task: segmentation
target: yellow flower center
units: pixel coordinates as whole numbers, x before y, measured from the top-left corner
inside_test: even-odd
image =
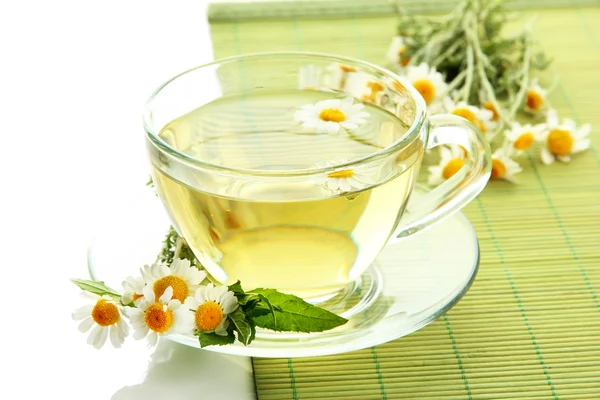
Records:
[[[478,120],[474,112],[469,109],[465,107],[461,108],[457,108],[455,109],[450,113],[459,116],[469,121],[470,122],[475,124]]]
[[[340,65],[339,68],[344,72],[356,72],[356,68],[355,68],[351,66],[345,65]]]
[[[165,307],[160,303],[152,303],[147,309],[145,313],[145,322],[149,329],[155,332],[164,333],[169,330],[173,323],[173,315],[171,310],[165,310]]]
[[[450,113],[459,116],[467,120],[477,126],[481,131],[485,133],[486,132],[486,128],[482,121],[478,119],[474,112],[469,109],[465,107],[461,107],[463,108],[457,108],[455,109]]]
[[[347,170],[345,170],[335,171],[328,174],[328,177],[331,178],[349,178],[353,176],[354,175],[354,171],[351,169]]]
[[[528,90],[527,95],[526,103],[529,108],[535,110],[539,110],[543,106],[544,100],[541,94],[533,90]]]
[[[91,315],[93,320],[99,325],[104,327],[113,325],[119,321],[120,317],[118,309],[116,305],[107,301],[103,299],[98,300],[93,309]]]
[[[328,108],[321,111],[319,115],[319,118],[324,121],[330,122],[339,122],[337,123],[344,121],[346,118],[345,114],[341,111],[342,110],[332,108]]]
[[[497,159],[492,159],[492,165],[491,178],[494,179],[499,179],[504,177],[506,172],[506,167],[504,163],[501,160]]]
[[[195,315],[195,319],[197,328],[201,331],[212,331],[216,329],[222,322],[224,317],[222,309],[220,305],[213,301],[208,301],[199,306],[196,311]]]
[[[413,82],[414,88],[419,92],[427,104],[430,104],[433,100],[435,96],[436,92],[435,87],[431,81],[427,79],[419,79]]]
[[[173,294],[172,299],[176,299],[183,303],[188,296],[188,284],[181,278],[173,275],[169,275],[159,279],[155,282],[153,288],[155,296],[157,299],[161,297],[165,291],[170,285],[173,289]]]
[[[460,158],[454,158],[447,163],[443,170],[442,175],[444,179],[448,179],[450,178],[464,166],[464,160]]]
[[[486,109],[492,112],[493,114],[492,119],[493,121],[497,121],[499,118],[499,114],[497,110],[491,101],[488,101],[482,106]]]
[[[547,138],[547,145],[550,152],[556,155],[563,156],[568,155],[571,151],[573,147],[574,143],[574,139],[570,132],[566,130],[560,129],[553,129],[549,134]]]
[[[513,145],[514,148],[518,150],[525,150],[532,146],[532,145],[534,141],[534,135],[530,132],[526,132],[519,136],[515,141]]]

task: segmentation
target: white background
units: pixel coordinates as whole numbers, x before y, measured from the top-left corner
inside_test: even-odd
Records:
[[[141,116],[145,101],[156,87],[171,76],[213,59],[205,13],[206,4],[201,1],[72,1],[54,0],[50,1],[4,1],[0,3],[0,250],[2,254],[0,286],[0,358],[2,365],[2,397],[6,399],[60,398],[64,399],[197,398],[199,393],[214,392],[212,399],[239,399],[251,390],[247,359],[221,356],[198,350],[191,360],[187,349],[164,342],[151,359],[145,343],[128,341],[122,350],[104,349],[99,352],[86,344],[86,336],[79,333],[70,315],[79,304],[78,289],[69,282],[69,278],[86,277],[86,248],[97,226],[144,187],[148,171],[145,157]],[[224,371],[232,375],[230,380],[222,375]]]

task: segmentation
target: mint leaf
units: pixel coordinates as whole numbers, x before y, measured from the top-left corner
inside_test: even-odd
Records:
[[[239,304],[242,306],[244,306],[254,301],[255,303],[259,300],[256,295],[249,295],[245,293],[243,289],[239,280],[233,284],[228,286],[228,291],[233,292],[237,299]],[[250,304],[250,307],[252,307],[256,304]]]
[[[233,332],[228,330],[228,336],[220,336],[213,332],[211,333],[198,332],[197,335],[199,337],[199,341],[201,348],[213,345],[228,345],[234,343],[235,339]]]
[[[267,297],[262,294],[258,294],[258,298],[265,303],[264,306],[265,304],[268,308],[272,316],[273,320],[273,325],[275,326],[277,325],[276,318],[275,309]],[[278,310],[281,311],[281,309]]]
[[[234,312],[228,315],[228,317],[232,323],[234,328],[233,329],[238,333],[237,338],[242,344],[247,345],[252,341],[253,331],[253,327],[254,323],[246,317],[242,309],[238,307]]]
[[[260,327],[277,331],[320,332],[331,329],[345,324],[347,320],[333,313],[310,304],[298,297],[293,295],[281,293],[273,289],[255,289],[247,293],[250,294],[262,295],[269,301],[272,306],[272,311],[265,315],[255,315],[255,311],[257,311],[265,306],[255,308],[250,315],[255,324]]]
[[[237,282],[233,284],[228,286],[228,291],[229,291],[233,292],[236,296],[239,295],[244,295],[245,293],[243,289],[242,290],[241,282],[238,280]]]
[[[121,295],[114,290],[106,286],[103,281],[84,280],[76,279],[72,279],[72,282],[80,288],[85,291],[96,294],[101,296],[106,295],[110,296],[118,300],[121,298]]]

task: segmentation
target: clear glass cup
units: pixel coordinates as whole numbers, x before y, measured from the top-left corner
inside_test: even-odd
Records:
[[[482,190],[489,178],[491,166],[489,146],[479,130],[465,119],[452,115],[427,116],[425,102],[415,89],[396,74],[365,61],[324,54],[297,52],[275,52],[250,54],[222,59],[187,71],[166,82],[149,98],[144,116],[148,152],[155,186],[175,229],[186,241],[214,280],[225,285],[240,280],[244,288],[267,287],[298,295],[308,300],[323,299],[335,294],[359,278],[373,262],[391,237],[405,237],[429,227],[462,208]],[[424,196],[405,213],[406,205],[414,188],[425,150],[445,144],[462,146],[465,151],[464,166],[449,179]]]

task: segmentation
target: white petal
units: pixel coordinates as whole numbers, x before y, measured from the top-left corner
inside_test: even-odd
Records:
[[[111,326],[110,329],[110,340],[114,348],[120,348],[124,341],[124,337],[117,326]]]
[[[95,325],[95,326],[90,333],[88,337],[87,343],[90,345],[94,346],[101,331],[102,331],[102,327],[98,325]]]
[[[229,327],[229,322],[227,319],[223,319],[223,320],[220,325],[216,328],[214,332],[218,335],[222,336],[226,336],[228,335],[227,331],[228,325]]]
[[[190,284],[195,285],[200,284],[206,277],[206,273],[203,271],[201,271],[194,267],[193,267],[189,269],[191,271],[189,280]]]
[[[166,304],[172,299],[173,295],[173,290],[172,286],[168,286],[165,290],[164,292],[159,299],[160,303],[165,304]]]
[[[187,310],[193,310],[195,311],[199,305],[199,304],[198,300],[194,297],[189,296],[185,301],[183,307]]]
[[[95,305],[91,304],[90,305],[86,305],[79,308],[75,310],[72,314],[72,318],[75,320],[80,320],[82,319],[90,316]]]
[[[143,327],[137,328],[135,330],[133,334],[133,338],[136,340],[140,340],[144,338],[148,335],[149,331],[148,327],[144,325]]]
[[[195,319],[193,313],[183,309],[179,309],[181,310],[176,311],[174,317],[174,323],[171,329],[174,333],[187,334],[191,334],[195,326]]]
[[[156,345],[158,341],[158,335],[156,332],[152,331],[151,331],[148,336],[148,341],[150,346],[152,347],[156,346]]]
[[[577,139],[582,139],[588,136],[591,130],[591,124],[588,123],[583,126],[575,132],[574,137]]]
[[[589,148],[591,143],[589,139],[579,139],[581,140],[575,142],[574,146],[571,152],[576,153],[580,152]]]
[[[125,337],[129,334],[129,327],[127,323],[122,319],[116,324],[116,326],[119,330],[122,336]]]
[[[327,122],[325,122],[323,127],[324,131],[324,133],[331,134],[335,134],[339,133],[340,128],[340,124],[335,122],[329,121]]]
[[[83,333],[87,332],[95,323],[92,317],[88,317],[88,318],[83,320],[78,326],[78,330]]]
[[[154,292],[150,286],[145,286],[143,290],[144,300],[146,303],[151,304],[155,302],[155,296]]]
[[[565,156],[558,156],[557,154],[556,159],[564,163],[567,163],[571,161],[571,157],[567,155]]]
[[[344,128],[348,130],[358,129],[358,125],[356,123],[352,122],[342,122],[340,125]]]
[[[222,310],[224,314],[229,314],[236,310],[238,306],[238,302],[236,296],[231,296],[233,297],[228,297],[224,299],[221,303]]]
[[[204,304],[207,300],[207,295],[206,297],[208,286],[200,286],[196,291],[194,296],[196,300],[199,304]],[[209,282],[209,286],[212,285]]]
[[[540,154],[542,162],[547,165],[552,164],[555,160],[555,159],[554,155],[545,147],[541,149]]]
[[[330,178],[326,183],[328,189],[334,191],[339,189],[339,178]]]
[[[340,179],[339,182],[339,187],[342,191],[347,192],[351,190],[351,186],[348,179]]]
[[[133,293],[129,292],[130,293],[125,293],[121,296],[120,300],[122,304],[129,304],[133,302]],[[139,301],[139,298],[138,299]]]
[[[109,331],[109,327],[102,327],[102,328],[96,338],[96,340],[94,343],[94,347],[98,349],[100,349],[105,343],[107,339]]]
[[[171,299],[173,300],[168,301],[167,307],[168,309],[173,311],[177,310],[181,307],[181,303],[180,300],[176,299]]]

